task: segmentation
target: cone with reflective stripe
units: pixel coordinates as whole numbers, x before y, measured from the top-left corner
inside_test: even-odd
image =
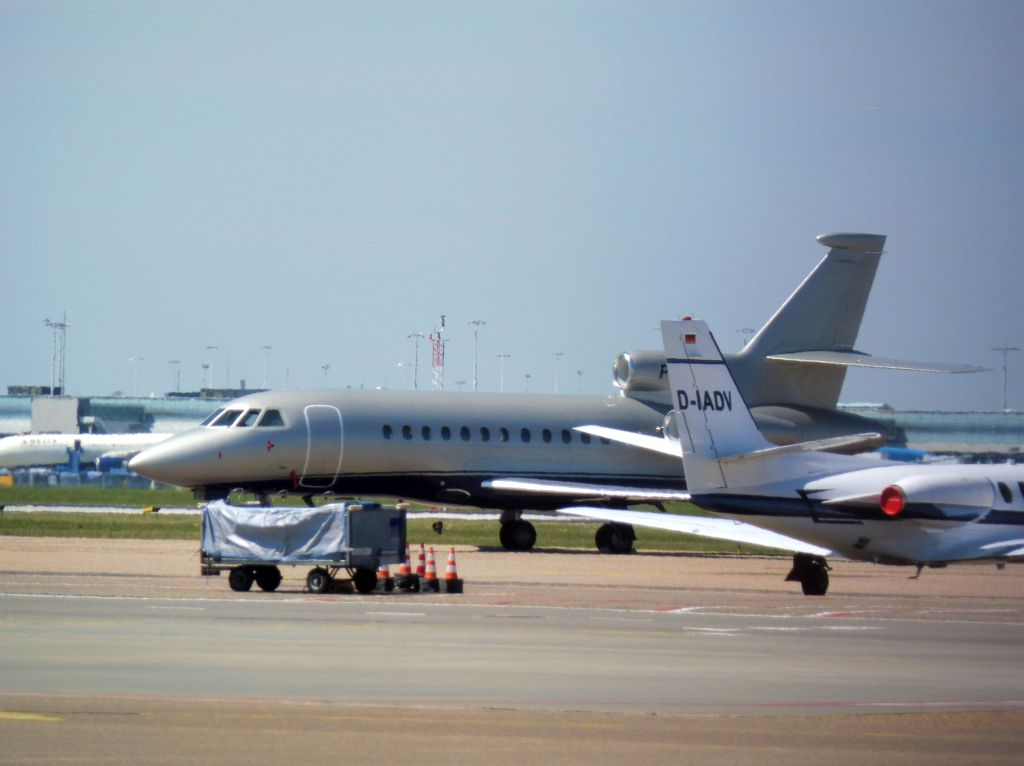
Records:
[[[377,573],[377,578],[375,590],[381,592],[393,592],[395,583],[390,573],[389,568],[385,563],[380,562]]]
[[[420,546],[417,569],[416,570],[416,574],[422,577],[426,574],[425,557],[425,548],[423,543],[421,543]]]
[[[423,590],[436,593],[440,592],[440,586],[437,575],[435,556],[433,546],[431,546],[427,557]]]
[[[415,592],[419,592],[419,576],[412,573],[410,561],[411,561],[411,552],[409,544],[407,542],[404,558],[400,565],[398,577],[396,581],[397,587],[404,591]]]
[[[450,594],[459,594],[463,593],[463,580],[458,577],[455,559],[455,550],[452,546],[449,551],[444,582],[444,592]]]

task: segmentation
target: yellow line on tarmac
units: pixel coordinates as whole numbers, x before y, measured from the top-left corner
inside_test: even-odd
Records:
[[[10,711],[4,711],[0,710],[0,721],[4,720],[25,721],[52,722],[57,722],[63,720],[61,717],[49,715]]]

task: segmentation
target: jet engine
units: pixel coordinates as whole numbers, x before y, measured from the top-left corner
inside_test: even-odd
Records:
[[[919,475],[908,477],[892,484],[882,490],[879,499],[880,508],[885,515],[894,518],[899,516],[908,505],[930,506],[936,509],[942,517],[959,520],[971,520],[980,514],[974,513],[969,518],[955,512],[960,511],[988,512],[993,506],[995,499],[995,490],[991,482],[985,478],[952,475],[944,476]]]
[[[613,384],[627,394],[638,392],[669,392],[669,386],[666,361],[664,353],[660,351],[631,351],[620,353],[615,359],[613,365]]]

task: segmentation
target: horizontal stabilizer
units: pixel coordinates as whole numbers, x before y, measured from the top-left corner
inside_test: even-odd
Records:
[[[766,530],[744,522],[718,517],[702,517],[638,511],[621,511],[609,509],[578,507],[558,508],[559,513],[642,527],[653,528],[705,537],[761,546],[794,552],[808,553],[821,556],[831,555],[831,551],[790,537]]]
[[[890,359],[854,351],[819,350],[820,351],[800,351],[767,355],[767,359],[777,361],[850,367],[858,367],[910,371],[956,373],[968,373],[986,371],[987,368],[956,364],[933,362],[924,362]]]
[[[559,495],[578,498],[629,500],[636,502],[685,501],[690,499],[689,493],[679,490],[668,490],[646,489],[613,485],[602,485],[579,482],[565,482],[541,479],[525,479],[499,478],[482,482],[482,487],[489,489],[543,495]]]
[[[678,442],[668,440],[663,437],[654,436],[594,425],[574,427],[577,431],[631,446],[637,447],[681,459],[681,448]]]
[[[875,448],[881,438],[880,434],[876,432],[863,433],[829,438],[767,448],[750,452],[721,458],[721,463],[731,463],[768,458],[781,455],[808,452],[837,450],[850,451],[856,447],[862,447],[866,450]]]

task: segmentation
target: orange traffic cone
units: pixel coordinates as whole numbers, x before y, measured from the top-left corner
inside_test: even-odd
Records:
[[[463,580],[458,577],[455,558],[455,548],[451,547],[449,553],[447,563],[445,578],[445,593],[452,594],[459,594],[463,593]]]
[[[430,546],[426,563],[425,576],[425,590],[436,593],[440,591],[439,582],[437,576],[435,557],[433,546]]]
[[[380,562],[377,573],[376,591],[393,592],[395,584],[388,567],[385,563]]]
[[[407,542],[404,558],[400,565],[398,578],[396,584],[401,590],[411,592],[419,592],[419,576],[412,573],[411,566],[411,553],[409,544]]]
[[[420,576],[424,576],[426,571],[425,562],[425,548],[423,543],[421,543],[420,548],[418,560],[418,565],[416,570],[416,574]]]

